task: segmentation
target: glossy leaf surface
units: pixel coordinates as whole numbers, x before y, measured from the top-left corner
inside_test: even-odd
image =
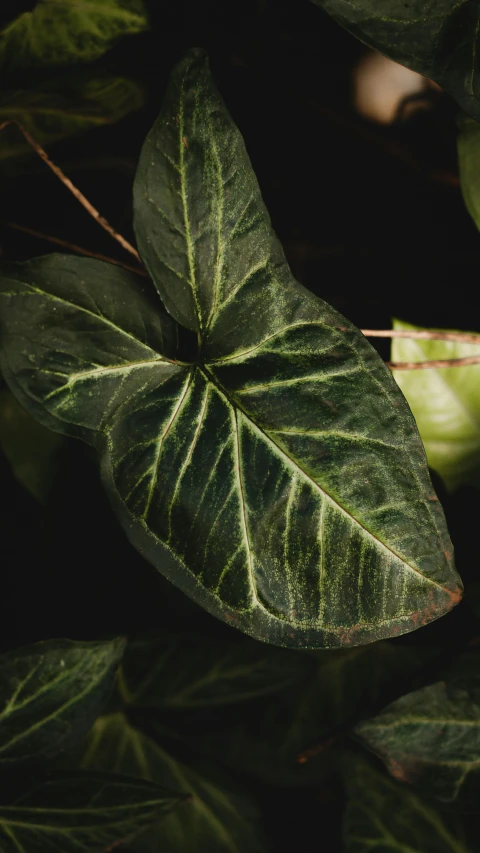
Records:
[[[394,371],[395,378],[411,408],[426,450],[429,465],[440,474],[449,489],[453,489],[463,483],[480,484],[480,364],[463,367]],[[480,347],[474,344],[443,341],[396,338],[392,340],[391,355],[393,362],[451,359],[480,354]],[[399,330],[417,330],[416,326],[395,320],[393,326]]]
[[[91,733],[82,762],[83,768],[106,769],[112,772],[124,773],[157,783],[165,788],[190,794],[191,798],[165,819],[153,826],[135,842],[135,850],[139,853],[195,853],[202,850],[218,853],[242,853],[246,850],[259,853],[265,849],[258,823],[256,809],[249,797],[231,792],[223,779],[219,782],[197,772],[178,761],[153,740],[129,724],[123,714],[116,714],[98,719]]]
[[[157,785],[135,778],[90,772],[52,774],[11,805],[0,805],[0,849],[1,853],[71,853],[87,850],[91,853],[99,853],[133,837],[140,831],[162,815],[167,814],[180,803],[182,797]]]
[[[301,680],[311,669],[310,661],[292,652],[261,646],[249,639],[219,646],[218,640],[187,634],[169,635],[153,640],[137,641],[129,644],[121,666],[122,693],[128,704],[165,710],[192,710],[198,708],[215,707],[244,701],[280,691]]]
[[[76,738],[86,732],[102,709],[112,689],[116,668],[124,650],[124,642],[121,638],[110,641],[92,642],[75,642],[68,640],[52,640],[23,647],[0,656],[0,769],[5,769],[22,760],[51,758],[72,744]]]
[[[466,112],[480,119],[480,79],[477,56],[479,45],[480,17],[480,2],[476,0],[413,0],[407,3],[402,0],[313,0],[355,36],[395,61],[432,79],[450,94]]]
[[[445,817],[408,787],[395,782],[353,756],[349,761],[345,761],[343,769],[346,786],[350,796],[344,819],[344,831],[345,853],[369,853],[375,851],[383,853],[447,853],[474,853],[459,837],[455,829],[446,824]]]
[[[459,662],[455,670],[455,678],[433,684],[401,697],[372,719],[363,722],[355,729],[358,735],[386,764],[394,778],[417,785],[424,795],[433,796],[445,803],[466,811],[480,811],[480,685],[479,671],[480,655],[474,654]]]
[[[38,0],[33,9],[20,15],[8,24],[0,34],[0,66],[4,67],[55,65],[88,61],[96,59],[108,50],[118,37],[139,32],[147,28],[146,10],[142,0],[53,0]]]
[[[173,73],[162,114],[145,142],[135,182],[135,228],[141,254],[170,313],[200,336],[198,360],[190,366],[170,359],[162,338],[168,319],[132,294],[133,280],[103,265],[60,256],[30,262],[2,279],[3,371],[22,403],[49,427],[94,441],[101,452],[104,483],[132,543],[170,579],[211,612],[258,639],[292,647],[356,645],[414,629],[442,615],[460,600],[461,588],[444,519],[429,478],[424,452],[413,418],[390,373],[361,333],[331,307],[304,289],[292,277],[266,211],[241,138],[212,82],[204,52],[192,51]]]

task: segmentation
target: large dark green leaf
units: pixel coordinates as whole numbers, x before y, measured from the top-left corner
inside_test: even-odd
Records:
[[[164,820],[156,824],[135,843],[136,853],[196,853],[201,850],[210,853],[259,853],[266,848],[257,822],[258,816],[254,803],[245,795],[232,792],[226,783],[197,772],[176,760],[154,741],[129,724],[121,713],[98,719],[91,733],[82,762],[83,767],[127,774],[155,782],[165,788],[190,794],[192,798]]]
[[[454,679],[436,683],[401,697],[377,716],[361,723],[356,730],[360,738],[383,759],[394,778],[417,785],[423,794],[433,796],[444,802],[466,811],[480,811],[480,653],[469,656],[455,666]]]
[[[33,10],[20,15],[8,24],[0,34],[0,63],[2,67],[54,65],[94,60],[100,56],[121,36],[139,32],[147,28],[147,17],[143,0],[53,0],[38,0]]]
[[[169,635],[153,640],[142,640],[129,644],[121,666],[120,681],[124,698],[129,704],[161,710],[188,710],[240,702],[279,691],[299,681],[312,670],[311,662],[295,653],[258,644],[249,639],[220,645],[217,639],[187,634]]]
[[[171,314],[199,335],[199,359],[190,367],[169,360],[157,333],[148,345],[138,324],[132,331],[130,279],[93,262],[59,258],[32,262],[3,277],[2,370],[23,404],[48,426],[96,441],[101,451],[103,476],[113,504],[133,544],[168,577],[212,613],[259,639],[291,647],[359,644],[412,630],[443,614],[459,601],[461,592],[444,518],[429,478],[424,451],[411,414],[390,373],[358,329],[292,278],[263,202],[241,138],[213,84],[203,52],[193,50],[175,70],[161,116],[145,142],[135,182],[136,230],[140,251]],[[162,322],[142,306],[133,316],[153,326]],[[116,301],[103,293],[116,289]]]
[[[62,772],[45,779],[9,806],[0,805],[0,853],[82,853],[99,853],[131,838],[162,815],[167,814],[180,803],[183,797],[152,783],[134,778],[91,772],[66,773]]]
[[[394,375],[412,410],[425,447],[430,467],[440,474],[449,489],[453,489],[463,483],[480,485],[480,365],[471,365],[463,367],[394,371]],[[449,341],[396,338],[392,340],[391,357],[394,362],[451,359],[480,354],[480,347],[474,344]],[[416,326],[395,320],[393,326],[397,330],[418,330]],[[431,329],[427,331],[451,331]]]
[[[118,121],[134,110],[140,108],[143,102],[143,94],[138,84],[125,78],[87,75],[76,75],[71,77],[61,78],[25,90],[3,91],[0,97],[0,122],[15,120],[21,123],[40,144],[44,145],[93,128],[103,126]],[[4,129],[0,137],[0,160],[24,154],[33,151],[15,126]]]
[[[477,55],[479,47],[480,17],[480,0],[419,0],[343,0],[313,0],[359,39],[394,60],[432,79],[453,96],[464,110],[479,119],[480,115],[480,78]]]
[[[347,789],[350,795],[344,819],[344,829],[345,853],[405,853],[474,853],[464,842],[457,827],[452,828],[438,811],[424,801],[412,790],[395,782],[374,769],[356,756],[351,756],[343,762],[343,771]]]
[[[4,769],[21,760],[51,758],[72,744],[76,738],[86,732],[102,709],[110,694],[117,666],[124,649],[124,640],[120,638],[110,641],[88,642],[75,642],[67,640],[51,640],[24,647],[0,656],[0,769]]]

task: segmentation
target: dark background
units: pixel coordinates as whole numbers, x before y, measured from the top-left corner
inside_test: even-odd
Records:
[[[456,106],[447,95],[434,96],[432,107],[390,127],[363,120],[352,106],[352,70],[366,49],[308,0],[178,0],[168,3],[150,1],[151,31],[119,42],[101,61],[101,68],[137,79],[146,89],[146,107],[119,123],[48,146],[49,155],[116,228],[133,242],[131,188],[141,144],[159,111],[170,70],[188,48],[200,45],[208,51],[215,80],[243,135],[271,217],[296,277],[361,328],[389,328],[393,316],[421,325],[480,331],[474,304],[480,267],[480,237],[464,206],[456,175]],[[131,548],[111,512],[100,485],[93,454],[83,443],[70,440],[62,448],[49,500],[42,508],[17,484],[4,457],[0,457],[2,493],[8,496],[0,519],[2,588],[0,649],[59,635],[81,638],[190,629],[228,638],[231,629],[210,617],[170,585]],[[4,222],[13,221],[129,263],[132,259],[96,224],[34,155],[3,167],[0,176],[0,249],[2,262],[32,257],[56,249],[46,242],[10,229]],[[480,509],[479,492],[467,487],[448,497],[438,479],[434,481],[444,507],[466,589],[477,573],[476,521]],[[465,602],[438,622],[393,643],[443,644],[447,656],[471,643],[478,626]],[[305,825],[283,829],[284,842],[301,849],[313,827],[310,795],[295,794],[297,817],[305,812]],[[0,25],[35,4],[16,2],[1,6]],[[283,799],[266,802],[273,817]],[[379,342],[378,349],[388,359],[389,342]],[[335,808],[329,802],[327,809],[336,828]]]

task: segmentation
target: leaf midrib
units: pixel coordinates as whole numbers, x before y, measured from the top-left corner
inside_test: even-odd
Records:
[[[450,595],[458,591],[449,589],[437,581],[424,575],[419,569],[407,562],[405,558],[380,539],[344,507],[322,486],[318,484],[299,462],[291,457],[270,435],[266,430],[255,421],[253,417],[242,408],[209,370],[205,363],[199,368],[208,381],[212,383],[219,393],[223,395],[231,406],[242,413],[282,455],[295,465],[315,488],[331,501],[333,505],[373,539],[385,550],[413,572],[429,583]]]

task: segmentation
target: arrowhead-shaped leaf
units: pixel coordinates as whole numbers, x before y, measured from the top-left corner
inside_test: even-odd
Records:
[[[0,770],[7,769],[20,761],[51,758],[70,746],[77,738],[87,732],[110,695],[114,680],[116,668],[124,650],[124,640],[120,638],[111,641],[89,642],[75,642],[68,640],[52,640],[23,647],[0,656]]]
[[[411,408],[426,450],[429,466],[440,474],[449,489],[453,489],[463,483],[480,485],[480,365],[470,365],[464,367],[394,371],[395,378]],[[391,357],[394,362],[451,359],[480,354],[480,347],[474,344],[450,341],[422,340],[396,338],[392,340]],[[416,326],[395,320],[393,326],[395,330],[418,330]],[[447,330],[427,330],[432,331],[451,331]]]
[[[475,853],[463,842],[454,828],[448,825],[443,815],[423,800],[412,790],[395,782],[374,769],[356,755],[342,761],[342,770],[350,797],[344,817],[344,831],[345,853],[406,853]]]
[[[479,44],[480,18],[480,0],[436,0],[427,3],[423,0],[380,0],[313,0],[355,36],[395,61],[432,79],[453,96],[463,109],[480,120],[480,80],[477,56]]]
[[[21,14],[7,25],[0,34],[0,63],[3,68],[48,65],[57,65],[90,61],[98,58],[109,49],[118,37],[139,32],[147,28],[147,17],[143,0],[46,0],[38,0],[33,10]]]
[[[240,702],[280,691],[305,677],[311,669],[311,662],[295,653],[258,644],[248,638],[219,646],[218,639],[187,634],[167,635],[157,639],[136,641],[128,644],[119,675],[123,696],[128,704],[165,710],[192,710],[198,708],[213,707]]]
[[[98,718],[89,738],[82,763],[85,768],[104,769],[150,780],[166,788],[190,794],[191,799],[165,819],[151,827],[135,844],[136,853],[196,853],[204,850],[210,853],[259,853],[265,849],[261,832],[257,823],[257,813],[253,802],[243,794],[234,793],[228,789],[228,785],[195,771],[175,759],[153,740],[129,724],[122,713]]]
[[[467,657],[455,667],[454,678],[433,684],[404,696],[390,705],[379,715],[358,725],[355,732],[386,764],[392,775],[399,780],[414,784],[426,795],[432,796],[461,810],[479,812],[480,808],[480,682],[479,674],[480,655],[476,653]]]
[[[293,280],[265,208],[241,138],[213,84],[203,52],[193,50],[175,70],[162,114],[146,141],[135,181],[135,225],[140,251],[169,312],[200,337],[196,363],[185,366],[168,357],[160,332],[167,324],[133,288],[132,279],[93,262],[61,258],[31,262],[3,277],[3,371],[21,402],[49,427],[95,441],[101,452],[103,476],[113,504],[132,542],[168,577],[208,610],[258,639],[292,647],[360,644],[414,629],[446,612],[459,601],[460,587],[443,514],[430,483],[424,451],[411,414],[388,369],[356,327]]]
[[[167,814],[180,803],[183,797],[159,786],[139,779],[94,772],[61,772],[43,780],[11,805],[0,805],[0,853],[78,853],[84,851],[99,853],[130,839],[162,815]]]

